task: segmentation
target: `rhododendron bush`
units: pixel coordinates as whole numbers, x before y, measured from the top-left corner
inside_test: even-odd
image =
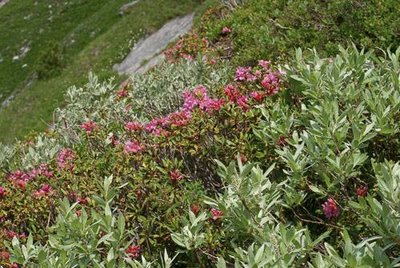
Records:
[[[56,267],[79,265],[106,267],[119,264],[140,267],[157,263],[173,262],[184,267],[199,266],[326,267],[377,267],[398,265],[399,246],[398,228],[400,171],[398,161],[400,152],[399,135],[400,99],[399,86],[400,72],[399,65],[400,49],[394,54],[387,52],[382,58],[353,48],[341,49],[341,54],[333,58],[303,57],[301,49],[296,51],[296,59],[284,66],[277,66],[264,59],[251,66],[238,66],[229,77],[214,76],[213,65],[204,64],[210,79],[198,84],[185,84],[175,91],[173,106],[157,106],[157,102],[164,103],[164,96],[149,80],[149,95],[140,94],[138,84],[146,90],[146,79],[132,78],[131,83],[115,90],[111,82],[100,83],[92,76],[87,91],[76,89],[70,91],[70,110],[60,110],[55,128],[39,141],[0,148],[7,155],[1,158],[0,191],[1,252],[0,263],[39,264]],[[141,112],[147,105],[153,111],[146,115]]]

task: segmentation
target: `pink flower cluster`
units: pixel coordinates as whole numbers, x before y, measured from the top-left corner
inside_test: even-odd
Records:
[[[143,147],[137,140],[133,141],[128,140],[125,144],[124,146],[124,150],[126,154],[135,153],[141,152],[143,149]]]
[[[214,99],[210,98],[207,94],[207,89],[201,85],[196,87],[193,91],[185,91],[183,94],[184,103],[182,109],[179,111],[174,112],[162,118],[155,118],[148,123],[144,127],[145,131],[154,135],[167,137],[169,133],[168,129],[172,127],[182,127],[188,124],[191,120],[192,112],[195,108],[211,113],[220,109],[224,103],[224,99]],[[125,129],[127,129],[127,125],[125,123]]]
[[[359,197],[366,197],[368,194],[368,186],[359,186],[356,190],[356,195]]]
[[[71,149],[67,148],[60,151],[57,157],[57,161],[58,165],[61,169],[66,169],[73,170],[74,167],[73,162],[75,155],[73,151]]]
[[[231,29],[227,27],[223,27],[222,32],[221,30],[222,34],[228,34],[232,32],[232,30]]]
[[[40,189],[33,193],[35,194],[33,194],[36,198],[40,198],[46,196],[52,195],[54,193],[53,189],[50,185],[46,184],[43,184]]]
[[[12,239],[15,237],[19,238],[20,239],[28,238],[26,237],[28,236],[24,233],[19,234],[14,231],[10,230],[4,230],[3,232],[4,236],[11,240]]]
[[[36,168],[29,170],[31,171],[24,172],[20,170],[15,171],[9,174],[7,178],[11,181],[14,185],[22,190],[24,190],[27,182],[36,178],[39,176],[43,176],[47,178],[51,178],[54,176],[53,172],[49,170],[47,164],[41,164]]]
[[[90,135],[97,127],[96,123],[90,120],[88,121],[87,121],[81,124],[81,126],[86,132],[86,134]]]
[[[323,211],[325,215],[328,219],[332,218],[336,218],[339,216],[340,212],[339,206],[337,204],[335,200],[331,197],[321,206],[323,207]]]
[[[126,124],[125,122],[124,128],[126,131],[133,132],[142,130],[143,128],[142,124],[138,122],[127,122]]]
[[[4,198],[7,194],[7,191],[5,190],[6,189],[0,186],[0,199]]]
[[[278,93],[280,89],[281,80],[280,77],[283,73],[278,71],[272,71],[270,65],[270,61],[260,60],[258,64],[258,68],[253,69],[252,67],[238,67],[235,74],[235,81],[243,83],[244,82],[256,82],[258,81],[261,88],[265,90],[265,94],[268,96],[274,95]],[[252,96],[259,101],[260,101],[263,95],[260,91],[256,93]]]
[[[219,220],[223,217],[224,213],[222,211],[215,208],[211,208],[210,211],[212,216],[212,220],[216,221]]]
[[[170,178],[171,182],[175,184],[176,183],[180,181],[183,177],[182,173],[179,170],[175,169],[177,170],[170,171]]]
[[[184,102],[182,110],[185,112],[191,112],[194,108],[199,107],[200,109],[209,113],[220,110],[220,109],[224,103],[224,99],[214,99],[210,98],[207,94],[207,90],[203,85],[199,85],[191,91],[185,91],[183,94]]]
[[[141,247],[137,245],[130,245],[125,251],[126,254],[131,258],[135,258],[139,257],[141,249]]]
[[[235,81],[244,82],[252,82],[257,80],[257,76],[251,73],[252,69],[249,65],[249,67],[238,67],[235,74]]]

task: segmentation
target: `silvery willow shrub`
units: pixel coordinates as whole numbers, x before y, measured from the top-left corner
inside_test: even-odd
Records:
[[[107,118],[112,118],[116,121],[123,122],[129,118],[130,120],[135,119],[143,122],[155,117],[164,115],[174,111],[182,104],[182,100],[181,95],[184,90],[191,88],[199,84],[203,84],[207,86],[225,84],[228,78],[228,67],[222,62],[220,68],[216,69],[200,59],[196,61],[188,60],[183,60],[173,64],[163,64],[157,68],[145,74],[134,74],[124,84],[121,88],[115,90],[115,84],[110,80],[101,84],[94,74],[89,75],[89,82],[85,87],[81,88],[72,87],[67,93],[66,98],[67,103],[65,107],[56,111],[56,119],[55,124],[57,129],[61,132],[71,133],[70,137],[76,137],[76,130],[80,129],[80,125],[83,119],[94,120],[105,125],[111,124]]]
[[[243,165],[239,158],[237,168],[233,161],[228,167],[219,162],[219,174],[226,187],[224,193],[219,195],[215,198],[205,197],[203,209],[190,209],[185,225],[180,232],[172,233],[172,239],[184,249],[179,253],[187,256],[181,264],[200,263],[202,266],[213,262],[216,267],[352,267],[400,267],[400,259],[389,258],[390,248],[393,244],[386,244],[383,236],[375,236],[365,238],[358,244],[353,243],[347,230],[343,228],[341,235],[342,242],[339,248],[324,242],[332,234],[328,231],[317,237],[306,226],[292,221],[288,221],[280,211],[289,205],[285,201],[286,190],[290,185],[290,181],[285,181],[279,184],[274,183],[268,178],[275,166],[272,166],[265,172],[255,165],[250,163]],[[376,224],[386,220],[380,218]]]

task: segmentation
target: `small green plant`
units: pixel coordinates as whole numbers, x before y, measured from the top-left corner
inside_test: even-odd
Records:
[[[54,42],[50,42],[47,46],[47,50],[46,48],[39,57],[37,63],[36,72],[39,79],[43,80],[51,78],[56,76],[60,74],[65,66],[66,65],[65,60],[64,54],[65,54],[64,50],[59,44]]]

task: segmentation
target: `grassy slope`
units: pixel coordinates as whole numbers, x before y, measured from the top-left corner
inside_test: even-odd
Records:
[[[171,18],[193,11],[198,5],[198,1],[192,0],[142,0],[129,14],[121,18],[109,18],[109,22],[103,22],[107,25],[114,24],[107,31],[93,39],[68,65],[59,76],[46,81],[39,81],[20,92],[10,106],[0,112],[0,142],[11,142],[16,138],[21,138],[31,131],[40,131],[46,128],[47,124],[51,119],[53,110],[62,104],[64,94],[70,85],[81,85],[87,81],[87,75],[89,71],[93,71],[102,78],[110,77],[115,74],[112,69],[113,64],[120,61],[128,52],[133,42],[145,33],[154,31]],[[93,16],[88,18],[84,26],[80,25],[74,32],[88,32],[87,25],[97,25],[110,12],[117,17],[120,4],[113,3],[104,7]]]
[[[0,80],[0,101],[13,92],[15,88],[24,86],[28,78],[36,68],[38,59],[43,51],[47,51],[50,42],[57,43],[65,48],[64,54],[67,60],[73,57],[85,46],[97,36],[103,32],[118,19],[118,12],[110,12],[110,10],[114,10],[127,0],[118,0],[114,1],[106,0],[91,1],[87,0],[61,1],[54,1],[50,0],[40,1],[25,1],[18,0],[11,1],[0,10],[0,57],[4,60],[0,65],[0,73],[2,77]],[[27,45],[30,49],[26,56],[17,61],[13,61],[13,57],[21,54],[20,49]],[[27,67],[22,67],[25,63]]]

